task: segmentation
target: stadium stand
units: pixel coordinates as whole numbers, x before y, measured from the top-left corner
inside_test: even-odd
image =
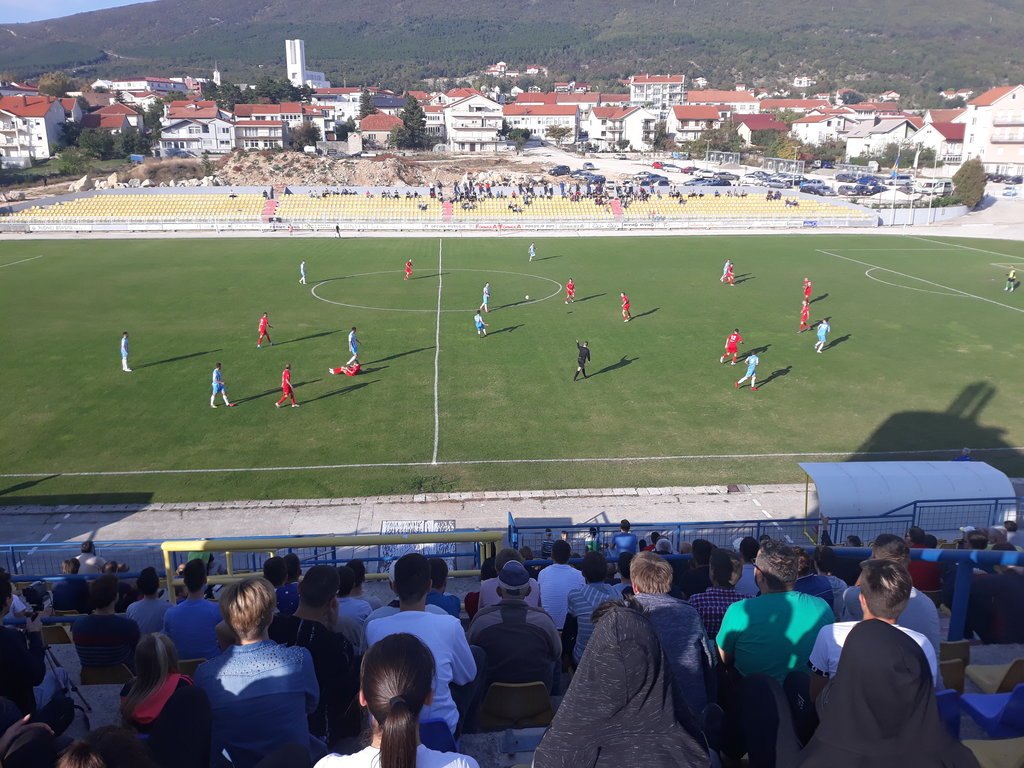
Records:
[[[24,222],[67,221],[152,222],[193,220],[216,222],[259,222],[266,202],[263,196],[258,194],[218,195],[182,194],[150,194],[100,195],[80,198],[47,206],[34,206],[5,216],[8,220]]]

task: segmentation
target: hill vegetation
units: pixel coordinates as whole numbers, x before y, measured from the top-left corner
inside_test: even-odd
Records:
[[[704,75],[716,86],[772,82],[797,74],[817,75],[835,82],[931,89],[955,86],[983,86],[1024,80],[1024,0],[930,0],[926,3],[893,3],[883,0],[831,4],[802,0],[636,0],[626,4],[609,0],[534,0],[513,4],[482,0],[427,0],[367,3],[356,0],[279,0],[269,4],[246,0],[161,0],[47,21],[1,27],[0,70],[28,78],[50,69],[80,67],[79,74],[114,75],[166,70],[206,75],[216,60],[229,80],[252,81],[269,69],[284,70],[284,39],[305,38],[308,63],[338,83],[410,85],[424,78],[460,76],[502,59],[516,67],[539,63],[564,76],[586,81],[644,71]]]

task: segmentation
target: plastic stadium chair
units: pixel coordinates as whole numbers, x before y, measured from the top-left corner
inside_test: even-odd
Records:
[[[85,666],[81,667],[81,685],[100,685],[123,684],[133,679],[133,673],[125,664],[108,666],[92,667]]]
[[[985,731],[991,738],[1015,738],[1024,736],[1024,684],[1016,686],[1011,693],[983,694],[966,694],[961,697],[961,706]]]
[[[967,665],[966,674],[985,694],[1004,693],[1012,691],[1016,686],[1024,683],[1024,658],[1018,658],[1009,664],[995,665]]]
[[[960,659],[951,659],[951,660],[939,662],[939,672],[942,680],[948,688],[952,689],[962,694],[964,689],[965,671],[965,663]]]
[[[191,677],[195,675],[196,670],[200,664],[204,663],[206,659],[199,658],[195,659],[180,660],[178,664],[178,670],[180,674],[189,676]]]
[[[47,645],[72,644],[73,642],[65,626],[61,624],[50,624],[42,626],[42,636],[43,642]]]
[[[542,681],[520,684],[492,683],[489,687],[482,704],[480,724],[482,728],[517,728],[545,726],[550,724],[554,714],[548,689]]]
[[[966,640],[958,641],[941,641],[940,646],[939,661],[961,660],[966,665],[970,663],[970,642]]]
[[[420,740],[423,745],[430,749],[441,752],[458,752],[458,744],[452,734],[446,721],[441,719],[433,719],[420,722]]]
[[[940,718],[948,731],[953,738],[959,740],[961,719],[960,706],[960,695],[954,689],[947,689],[936,692],[937,707]]]
[[[923,594],[930,598],[935,605],[937,609],[941,609],[942,603],[942,590],[922,591],[922,595]]]
[[[1024,768],[1024,738],[1016,738],[1014,739],[980,740],[967,740],[962,743],[970,749],[978,761],[981,768]]]

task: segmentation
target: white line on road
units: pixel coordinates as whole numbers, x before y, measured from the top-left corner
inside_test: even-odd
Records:
[[[50,538],[51,534],[52,533],[45,533],[40,539],[40,543],[45,542]]]
[[[442,264],[443,240],[439,238],[438,265],[438,286],[435,345],[434,378],[434,387],[433,391],[434,403],[434,434],[431,464],[436,465],[437,461],[439,442],[439,365],[440,343],[440,332],[442,305],[442,287],[443,283]]]
[[[759,501],[755,498],[750,500],[759,507],[762,506]]]

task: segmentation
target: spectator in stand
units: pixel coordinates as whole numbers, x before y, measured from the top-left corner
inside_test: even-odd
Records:
[[[742,573],[735,586],[737,592],[743,594],[756,595],[758,590],[754,574],[754,562],[759,549],[758,541],[752,537],[748,536],[741,539],[737,547],[742,561]]]
[[[222,751],[236,768],[252,768],[266,755],[285,744],[309,745],[311,759],[318,759],[326,750],[310,736],[306,716],[316,710],[319,698],[319,688],[311,655],[307,648],[282,646],[269,639],[268,631],[276,606],[276,594],[270,583],[260,577],[250,577],[230,585],[221,592],[220,606],[224,619],[238,638],[238,644],[199,666],[195,675],[195,683],[208,694],[212,711],[211,765],[222,765]]]
[[[77,618],[72,626],[72,638],[82,666],[111,666],[125,663],[130,669],[134,662],[134,651],[140,637],[139,626],[130,619],[115,614],[115,605],[118,599],[117,576],[110,574],[105,574],[90,582],[90,601],[94,611],[90,615]]]
[[[714,679],[713,670],[717,662],[711,643],[696,609],[669,594],[672,582],[672,570],[667,561],[653,553],[639,553],[631,563],[636,603],[644,610],[659,639],[670,668],[674,700],[681,715],[687,708],[694,717],[699,717],[706,705],[714,700]],[[694,721],[682,715],[679,720],[688,727],[692,727]]]
[[[815,569],[812,556],[803,549],[799,547],[799,556],[798,577],[793,587],[795,591],[801,592],[823,599],[834,613],[834,602],[832,586],[828,579],[818,574]]]
[[[192,679],[179,673],[177,652],[171,639],[160,632],[143,635],[136,648],[135,664],[136,678],[124,685],[120,697],[121,701],[120,712],[124,725],[141,733],[148,733],[150,728],[172,695],[180,688],[192,686]]]
[[[81,553],[76,558],[80,564],[80,568],[78,572],[83,575],[98,574],[102,573],[102,568],[106,561],[105,559],[95,554],[94,542],[91,540],[87,540],[81,543]]]
[[[938,668],[935,651],[927,637],[915,631],[898,625],[897,620],[906,607],[913,585],[909,573],[896,562],[889,560],[867,560],[862,563],[859,599],[865,621],[876,619],[894,626],[902,631],[919,645],[927,658],[933,682],[939,683]],[[810,655],[808,663],[812,673],[810,683],[810,696],[812,701],[817,699],[830,679],[834,678],[840,663],[845,642],[851,631],[860,622],[852,621],[843,621],[823,627],[819,632]]]
[[[1024,643],[1024,566],[996,566],[997,574],[980,576],[973,579],[968,608],[967,627],[985,643],[997,643],[1001,644]],[[1016,552],[1012,544],[997,544],[992,550]]]
[[[572,654],[574,663],[579,664],[593,630],[591,617],[595,609],[602,603],[608,601],[617,601],[621,599],[621,593],[612,586],[605,583],[607,572],[607,560],[601,552],[587,551],[582,559],[581,570],[585,583],[569,592],[567,600],[568,612],[565,628],[568,634],[575,639]],[[575,631],[570,626],[574,619]]]
[[[0,765],[10,768],[48,768],[57,764],[58,758],[58,751],[52,730],[49,726],[38,722],[30,723],[28,715],[20,719],[14,719],[18,713],[7,710],[14,708],[11,704],[0,701],[0,715],[4,722],[13,722],[9,727],[0,726]]]
[[[551,724],[535,753],[533,765],[537,768],[624,768],[628,766],[665,766],[703,768],[709,765],[708,754],[677,721],[673,698],[670,668],[651,622],[638,611],[623,606],[612,608],[601,615],[588,648]]]
[[[371,644],[366,640],[366,627],[378,619],[392,616],[400,612],[401,603],[398,594],[398,588],[396,582],[396,573],[397,559],[389,565],[389,585],[392,591],[397,596],[389,604],[371,612],[364,623],[363,632],[363,640],[360,645],[365,649]],[[444,609],[434,605],[425,604],[425,612],[437,615],[449,615]]]
[[[347,617],[356,621],[361,628],[372,611],[369,603],[360,598],[351,596],[355,588],[357,576],[350,566],[338,566],[337,571],[339,579],[337,612],[339,617]]]
[[[187,595],[183,601],[172,607],[164,613],[163,632],[169,636],[175,644],[180,659],[211,659],[221,653],[217,643],[216,628],[222,617],[222,611],[215,602],[206,600],[207,571],[206,564],[200,560],[191,560],[186,563],[183,574]]]
[[[816,571],[829,582],[832,588],[832,605],[834,615],[837,621],[841,619],[843,607],[843,596],[849,585],[842,579],[833,574],[838,560],[832,548],[827,546],[817,546],[813,556]]]
[[[85,614],[88,610],[89,588],[88,580],[81,578],[66,578],[55,584],[51,590],[52,606],[54,610],[65,611],[74,611]],[[75,558],[62,561],[61,574],[74,575],[80,573],[81,561]]]
[[[449,570],[444,558],[432,557],[428,559],[430,565],[431,587],[427,595],[427,604],[436,606],[441,608],[447,613],[458,619],[461,614],[461,602],[458,597],[445,592],[448,582],[448,574]]]
[[[690,562],[690,568],[682,573],[678,587],[679,592],[686,598],[701,593],[711,586],[710,569],[709,565],[711,552],[716,548],[711,542],[703,539],[695,539],[692,543],[692,558]]]
[[[735,586],[742,574],[742,563],[738,555],[723,549],[716,549],[711,554],[709,566],[713,586],[699,594],[692,596],[688,602],[698,613],[708,636],[712,638],[717,636],[724,615],[729,606],[736,602],[753,597],[754,593],[748,594],[740,593]]]
[[[404,633],[415,635],[431,650],[435,663],[432,701],[422,710],[421,720],[443,719],[456,737],[463,729],[472,731],[483,694],[483,679],[486,669],[486,660],[482,651],[471,650],[459,620],[443,612],[439,615],[426,612],[426,595],[430,586],[430,567],[426,557],[418,553],[409,553],[397,560],[394,566],[394,587],[400,603],[400,612],[368,622],[366,626],[366,637],[368,646],[390,635]],[[449,687],[453,684],[459,687],[455,692]]]
[[[551,617],[556,627],[560,630],[564,627],[568,606],[568,596],[571,591],[584,585],[585,581],[582,573],[568,564],[571,552],[569,542],[562,540],[554,542],[552,549],[553,564],[543,568],[538,576],[538,581],[543,591],[541,606]]]
[[[142,599],[128,605],[126,611],[127,617],[137,623],[141,634],[145,635],[163,631],[165,613],[171,608],[171,604],[158,596],[160,583],[155,568],[146,566],[140,573],[136,585]]]
[[[115,613],[125,613],[129,605],[135,602],[139,596],[138,590],[130,580],[122,578],[118,579],[118,598],[115,608]],[[130,569],[126,563],[119,563],[113,559],[103,564],[102,573],[116,575],[119,573],[126,572]]]
[[[911,629],[924,635],[931,641],[933,649],[937,652],[940,647],[940,632],[938,612],[934,602],[927,596],[915,588],[911,590],[911,594],[906,607],[899,618],[899,626]],[[892,534],[879,534],[872,547],[872,559],[887,559],[895,562],[905,569],[910,559],[909,550],[903,538]],[[860,621],[863,617],[859,598],[860,588],[856,585],[845,590],[843,602],[843,621]]]
[[[649,544],[641,548],[644,551],[655,551],[657,543],[661,536],[660,532],[654,531],[650,532]]]
[[[1014,546],[1017,547],[1024,545],[1024,536],[1018,530],[1018,523],[1014,520],[1005,520],[1004,525],[1007,532],[1007,542]]]
[[[321,695],[315,710],[308,714],[309,733],[330,746],[342,737],[359,735],[359,724],[347,716],[358,690],[358,677],[353,646],[343,634],[336,631],[338,601],[339,569],[326,565],[310,567],[299,586],[299,605],[292,615],[277,613],[268,630],[268,638],[282,645],[302,647],[309,651]]]
[[[912,579],[914,588],[923,591],[936,591],[942,589],[941,572],[941,565],[937,562],[930,562],[921,559],[910,561],[906,567]],[[927,549],[926,532],[918,526],[912,526],[906,533],[905,539],[910,549]]]
[[[522,563],[512,560],[503,567],[498,576],[500,601],[495,605],[484,607],[476,614],[467,631],[468,643],[483,648],[487,659],[486,683],[523,683],[543,681],[551,693],[555,691],[554,682],[555,663],[560,663],[562,649],[560,635],[551,618],[543,609],[529,605],[524,601],[530,590],[529,575]]]
[[[365,601],[371,606],[371,610],[376,610],[384,605],[379,598],[364,592],[366,570],[364,562],[359,559],[355,559],[348,562],[347,566],[351,568],[356,578],[356,582],[349,596],[355,598],[361,599]]]
[[[552,532],[550,528],[546,528],[544,538],[541,543],[540,554],[541,559],[551,560],[552,555],[551,555],[554,542],[552,536]]]
[[[874,768],[978,768],[978,762],[968,749],[951,737],[939,716],[928,662],[918,643],[905,633],[883,621],[862,621],[849,632],[835,678],[816,702],[821,724],[801,754],[799,768],[859,768],[870,765]]]
[[[370,744],[362,750],[350,755],[330,754],[317,763],[316,768],[480,768],[475,760],[462,754],[437,752],[422,745],[419,740],[419,726],[422,711],[431,703],[435,679],[434,660],[428,647],[415,636],[404,632],[382,638],[368,650],[362,661],[358,701],[370,714]]]
[[[630,532],[631,525],[628,519],[622,519],[620,523],[620,532],[613,537],[612,542],[611,549],[619,554],[626,552],[632,554],[636,554],[638,547],[637,537]]]
[[[496,577],[481,582],[479,607],[483,608],[487,606],[496,604],[499,600],[497,593],[498,581]],[[500,572],[506,563],[512,560],[516,560],[523,564],[523,557],[517,550],[510,548],[504,548],[497,553],[494,564],[496,571]],[[529,604],[540,608],[542,591],[539,584],[535,579],[531,579],[531,592],[526,599]]]
[[[263,568],[263,576],[275,589],[277,597],[277,607],[279,612],[287,614],[293,614],[298,605],[298,598],[297,585],[288,582],[288,565],[283,557],[273,556],[264,561]]]
[[[635,594],[631,583],[630,566],[633,555],[627,551],[619,555],[616,565],[616,569],[619,575],[618,583],[613,585],[618,589],[623,596]]]
[[[467,615],[471,621],[480,607],[480,589],[466,593],[464,600]],[[481,562],[480,571],[480,577],[481,583],[491,578],[497,578],[497,571],[494,566],[495,558],[492,556],[486,558]]]
[[[793,590],[797,578],[799,559],[796,549],[781,542],[769,540],[762,544],[755,562],[759,596],[734,603],[726,610],[717,638],[721,659],[743,675],[759,673],[769,675],[781,683],[790,672],[804,669],[819,630],[834,621],[832,611],[824,600]]]
[[[83,738],[75,741],[63,752],[56,764],[56,768],[158,768],[157,764],[148,752],[144,744],[133,731],[114,725],[105,725],[91,731]]]
[[[294,603],[297,607],[298,601],[298,584],[302,577],[302,571],[301,562],[297,554],[291,552],[286,554],[283,558],[285,562],[287,574],[284,589],[285,599],[289,604]],[[283,601],[280,595],[278,601],[279,607]]]

